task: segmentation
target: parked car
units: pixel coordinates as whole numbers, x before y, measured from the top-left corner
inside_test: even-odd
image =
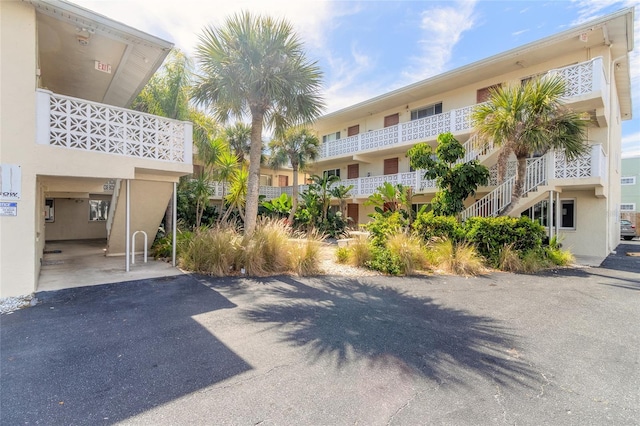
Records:
[[[636,227],[628,220],[621,220],[620,229],[621,237],[625,240],[632,240],[635,236],[636,238]]]

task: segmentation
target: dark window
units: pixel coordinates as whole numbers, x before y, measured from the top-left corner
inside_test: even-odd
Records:
[[[415,120],[443,113],[442,112],[442,102],[425,107],[411,111],[411,120]]]

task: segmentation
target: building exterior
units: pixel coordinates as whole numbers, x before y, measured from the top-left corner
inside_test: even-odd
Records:
[[[136,231],[145,231],[152,242],[179,177],[192,172],[192,124],[128,110],[128,106],[161,64],[172,47],[170,43],[65,1],[42,0],[0,1],[0,89],[0,165],[1,169],[0,226],[0,297],[28,294],[36,290],[46,240],[105,238],[107,242],[106,255],[122,255],[130,248],[130,235]]]
[[[621,218],[629,220],[637,227],[640,223],[640,156],[625,158],[621,159],[621,167],[622,173],[620,182],[621,184],[621,201],[620,208]]]
[[[550,152],[529,161],[527,193],[510,214],[517,215],[525,214],[540,220],[552,234],[559,233],[565,247],[570,248],[580,261],[589,264],[599,264],[619,243],[621,121],[631,119],[630,73],[629,54],[633,49],[634,9],[626,9],[552,36],[410,85],[327,115],[318,120],[315,127],[323,139],[322,156],[314,165],[314,173],[338,174],[346,184],[354,187],[347,214],[357,223],[366,222],[373,208],[362,204],[384,181],[412,186],[415,204],[429,203],[435,193],[435,182],[423,179],[423,172],[411,170],[405,152],[416,143],[426,142],[435,147],[437,135],[450,131],[466,148],[466,160],[477,159],[491,170],[491,185],[480,189],[475,199],[468,199],[462,217],[494,215],[505,205],[501,202],[510,194],[511,178],[500,186],[496,180],[497,147],[480,145],[475,137],[470,114],[475,105],[485,100],[489,88],[504,84],[518,84],[526,79],[555,72],[565,78],[567,85],[564,101],[571,109],[589,114],[588,141],[590,153],[574,161],[567,161],[562,152]]]

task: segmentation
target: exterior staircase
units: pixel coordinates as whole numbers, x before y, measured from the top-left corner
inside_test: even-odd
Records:
[[[550,154],[548,153],[541,157],[528,160],[526,179],[524,184],[523,195],[511,211],[510,215],[517,215],[521,212],[532,206],[546,196],[551,187],[547,186],[549,177],[548,168],[550,164]],[[464,221],[470,217],[479,216],[485,217],[490,216],[497,216],[511,203],[513,186],[515,183],[515,176],[511,176],[501,184],[461,213],[461,220]]]

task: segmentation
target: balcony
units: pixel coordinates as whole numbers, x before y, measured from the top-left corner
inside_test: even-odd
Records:
[[[409,147],[416,143],[434,140],[441,133],[450,132],[456,135],[472,132],[473,126],[471,119],[471,113],[476,105],[470,105],[465,107],[424,118],[395,125],[324,143],[321,147],[319,161],[372,152],[386,148],[403,147]],[[598,57],[592,60],[562,68],[551,70],[547,74],[559,74],[565,79],[566,83],[565,101],[574,105],[593,109],[603,107],[608,110],[608,84],[605,77],[602,57]],[[591,101],[594,97],[600,100],[595,103]],[[601,117],[597,116],[600,123]],[[602,116],[608,116],[606,112]]]
[[[36,93],[37,103],[37,143],[64,148],[158,161],[170,163],[192,164],[192,127],[191,123],[169,119],[126,109],[61,95],[38,89]]]

